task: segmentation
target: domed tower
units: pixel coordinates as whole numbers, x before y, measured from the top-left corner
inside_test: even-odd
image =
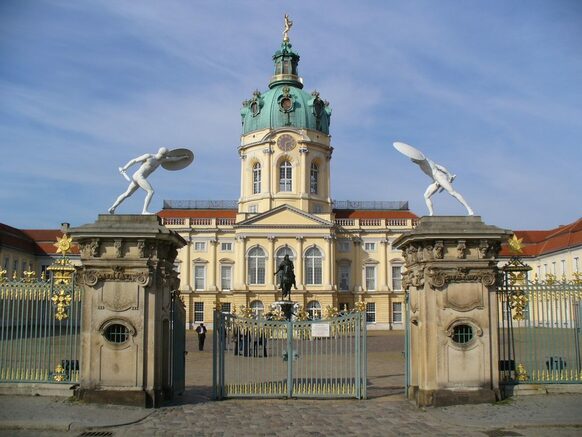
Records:
[[[288,36],[291,23],[286,17],[284,37],[280,47],[273,56],[274,72],[266,92],[255,91],[250,99],[245,101],[241,110],[242,124],[241,144],[239,150],[241,161],[241,193],[238,212],[245,218],[250,213],[261,213],[286,204],[314,214],[331,214],[330,177],[330,161],[333,149],[330,144],[329,128],[331,112],[327,101],[322,100],[317,90],[310,93],[303,90],[303,82],[297,70],[300,57],[293,49]]]

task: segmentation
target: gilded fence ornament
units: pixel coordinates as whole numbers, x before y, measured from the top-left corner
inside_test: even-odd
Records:
[[[514,313],[513,315],[513,319],[519,321],[525,320],[524,311],[528,303],[528,299],[526,295],[523,290],[519,289],[514,291],[511,295],[510,300],[510,304],[512,309]]]
[[[51,299],[54,305],[56,305],[56,311],[55,318],[60,321],[68,318],[67,309],[71,302],[72,298],[70,294],[65,292],[65,291],[62,287],[58,293],[53,295]]]
[[[519,255],[523,253],[523,243],[522,245],[523,238],[518,238],[514,233],[512,237],[512,238],[508,240],[508,245],[511,252],[517,255]]]
[[[24,282],[29,282],[27,283],[33,282],[36,278],[36,272],[34,271],[24,271],[23,274],[24,278]]]
[[[338,309],[332,306],[329,306],[328,304],[324,310],[324,317],[325,319],[329,319],[337,317],[339,313]]]
[[[309,315],[305,309],[302,305],[299,305],[296,314],[296,319],[300,321],[305,321],[309,319]]]
[[[516,375],[516,379],[521,382],[529,380],[529,376],[525,367],[522,363],[517,364]]]
[[[6,281],[6,277],[7,271],[4,269],[0,269],[0,283],[2,283]]]
[[[57,382],[61,382],[65,380],[67,376],[65,370],[61,364],[58,364],[55,369],[54,372],[53,376],[53,380]]]
[[[366,305],[364,301],[359,301],[355,303],[354,307],[356,312],[365,312],[366,310]]]

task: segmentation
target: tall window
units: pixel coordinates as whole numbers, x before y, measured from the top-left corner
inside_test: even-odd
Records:
[[[317,301],[310,301],[307,305],[307,311],[308,315],[311,320],[321,319],[321,306],[319,302]]]
[[[402,303],[400,302],[393,302],[392,305],[392,322],[395,323],[402,323]]]
[[[230,314],[231,312],[231,303],[222,303],[221,308],[221,312],[225,314]]]
[[[264,250],[260,247],[255,247],[250,250],[248,258],[248,280],[250,284],[265,284],[265,260],[266,258]]]
[[[206,250],[206,242],[199,241],[195,241],[197,242],[194,242],[194,249],[195,251],[199,251],[201,252]]]
[[[316,247],[312,247],[307,250],[305,257],[305,266],[306,284],[311,285],[315,285],[322,284],[322,255],[320,250]]]
[[[315,194],[319,193],[318,192],[318,185],[319,169],[317,164],[312,162],[310,172],[310,193]]]
[[[232,266],[230,265],[221,265],[221,271],[220,269],[221,277],[221,290],[226,291],[228,291],[232,289]]]
[[[203,322],[204,320],[204,303],[202,302],[194,302],[194,322]]]
[[[561,260],[561,275],[564,276],[566,275],[566,262],[565,260]]]
[[[255,163],[253,167],[253,194],[257,194],[261,192],[261,167],[260,163]]]
[[[346,263],[343,263],[339,265],[339,290],[342,291],[347,291],[349,290],[350,282],[350,265]]]
[[[288,161],[284,161],[280,166],[280,186],[279,190],[283,192],[292,192],[292,164]]]
[[[205,266],[196,264],[194,267],[194,286],[195,290],[204,290],[205,286]]]
[[[401,266],[399,265],[397,266],[392,266],[392,290],[402,290],[402,275]]]
[[[261,300],[255,300],[250,303],[250,307],[255,317],[261,317],[263,314],[264,310],[264,306]]]
[[[574,257],[574,272],[579,272],[579,257]]]
[[[365,266],[365,274],[366,290],[371,291],[376,290],[376,266],[372,265],[369,265]]]
[[[375,323],[376,321],[376,310],[375,303],[367,303],[366,306],[366,322],[369,323]]]

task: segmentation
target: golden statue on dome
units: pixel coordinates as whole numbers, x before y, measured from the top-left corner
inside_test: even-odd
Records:
[[[285,27],[283,33],[283,41],[285,42],[289,42],[289,38],[288,33],[290,30],[293,24],[293,21],[289,19],[289,18],[288,14],[285,14],[284,19],[284,25]]]

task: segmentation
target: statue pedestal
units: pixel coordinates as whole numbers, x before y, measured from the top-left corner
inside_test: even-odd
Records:
[[[183,357],[183,344],[174,341],[176,334],[185,334],[175,330],[185,330],[184,323],[172,323],[176,311],[182,309],[182,302],[171,293],[179,287],[178,276],[173,267],[178,249],[186,243],[179,235],[161,225],[158,217],[154,215],[100,215],[95,223],[72,229],[71,234],[80,247],[82,268],[80,273],[84,294],[81,333],[81,357],[80,386],[76,395],[85,401],[147,406],[159,406],[163,398],[170,398],[178,378],[173,363]]]
[[[291,320],[293,315],[294,315],[293,310],[297,303],[298,302],[288,301],[277,301],[272,304],[277,307],[282,311],[285,316],[286,320],[290,321]]]
[[[422,217],[414,230],[398,238],[394,243],[395,247],[402,250],[406,261],[406,271],[403,277],[403,283],[408,295],[409,318],[407,328],[409,343],[407,354],[407,382],[408,396],[419,406],[439,406],[471,403],[492,402],[499,398],[496,278],[498,269],[496,259],[502,242],[509,238],[512,232],[484,224],[477,216],[459,217],[442,216],[438,217]]]

